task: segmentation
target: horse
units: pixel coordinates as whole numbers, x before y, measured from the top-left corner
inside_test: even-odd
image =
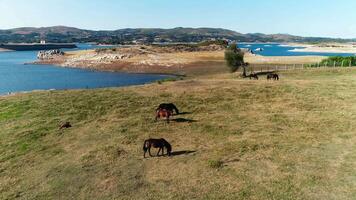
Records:
[[[267,75],[267,80],[271,80],[271,79],[275,80],[279,80],[279,75],[274,73],[270,74]]]
[[[158,109],[156,112],[155,122],[156,120],[157,122],[158,118],[166,118],[168,124],[170,122],[170,118],[173,114],[173,112],[169,110],[163,109]]]
[[[161,104],[160,104],[156,110],[157,111],[160,109],[165,109],[172,112],[172,114],[174,110],[177,115],[179,114],[179,111],[177,107],[172,103],[163,103]]]
[[[162,157],[164,154],[164,148],[166,148],[168,157],[169,156],[171,156],[172,148],[171,144],[164,139],[163,138],[159,139],[151,139],[145,140],[143,145],[144,157],[144,159],[148,150],[150,156],[152,157],[151,150],[152,146],[154,148],[159,148],[159,150],[157,154],[158,157],[159,155],[159,154],[162,150]]]
[[[258,80],[259,79],[257,74],[254,73],[249,75],[250,81],[251,79]]]
[[[69,122],[67,122],[61,125],[60,126],[59,130],[70,128],[72,127],[71,123]]]

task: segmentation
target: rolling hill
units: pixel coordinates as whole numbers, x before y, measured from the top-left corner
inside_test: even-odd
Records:
[[[25,27],[6,30],[0,30],[0,43],[17,43],[24,42],[29,43],[34,42],[38,42],[43,39],[49,42],[56,42],[60,43],[71,42],[91,42],[109,44],[131,43],[133,42],[142,43],[165,42],[200,42],[205,40],[218,39],[223,39],[234,40],[240,42],[301,42],[306,43],[329,42],[345,42],[356,41],[352,40],[331,38],[309,37],[303,37],[284,34],[274,34],[270,35],[259,33],[254,33],[244,34],[230,30],[217,28],[184,28],[180,27],[171,29],[145,28],[129,29],[122,29],[111,31],[99,31],[87,30],[63,26],[56,26],[52,27],[40,27],[42,28]]]

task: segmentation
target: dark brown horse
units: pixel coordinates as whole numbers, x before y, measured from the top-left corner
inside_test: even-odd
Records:
[[[251,79],[258,80],[259,79],[258,75],[254,73],[253,73],[249,75],[250,81]]]
[[[161,104],[160,104],[156,110],[157,111],[160,109],[165,109],[172,112],[172,114],[174,110],[177,115],[179,114],[179,111],[177,107],[172,103],[163,103]]]
[[[274,73],[269,74],[267,76],[267,80],[279,80],[279,75]]]
[[[158,157],[159,155],[159,154],[162,150],[162,157],[164,154],[164,148],[166,148],[168,157],[169,156],[171,156],[172,148],[171,144],[168,143],[165,139],[161,138],[162,139],[151,139],[145,140],[143,145],[144,157],[144,159],[147,152],[148,151],[150,156],[152,157],[151,150],[151,148],[159,148],[159,150],[157,154]]]
[[[168,124],[170,122],[170,118],[173,114],[173,112],[169,110],[163,109],[159,109],[156,111],[156,115],[155,120],[156,121],[160,118],[165,118],[167,121]]]

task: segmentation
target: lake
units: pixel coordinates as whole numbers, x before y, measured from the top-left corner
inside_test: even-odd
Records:
[[[112,87],[138,85],[152,82],[169,77],[171,77],[166,75],[146,74],[133,74],[109,72],[101,72],[82,69],[55,67],[51,65],[23,65],[26,63],[36,60],[37,51],[29,51],[25,52],[0,52],[0,94],[6,94],[8,93],[38,90],[47,90],[54,89],[58,90],[71,89],[78,89]],[[79,49],[86,49],[97,48],[98,46],[84,44],[79,46]]]
[[[247,48],[252,50],[257,54],[264,56],[353,56],[356,54],[350,53],[327,53],[307,52],[293,52],[289,50],[298,49],[303,49],[303,47],[295,47],[287,46],[276,43],[240,43],[238,46],[241,48]],[[255,50],[259,48],[263,48],[265,50],[263,51],[255,51]]]
[[[37,51],[31,51],[27,52],[0,52],[0,94],[4,94],[16,92],[39,90],[47,90],[54,89],[56,90],[71,89],[101,88],[106,87],[118,87],[123,86],[138,85],[152,82],[169,77],[171,77],[166,75],[142,74],[134,74],[107,72],[101,72],[82,69],[55,67],[51,65],[25,65],[23,64],[36,60]],[[342,56],[350,56],[355,54],[331,53],[290,52],[289,50],[303,47],[290,47],[277,44],[269,44],[243,43],[238,45],[242,48],[248,48],[254,50],[258,48],[263,48],[265,51],[255,52],[255,53],[265,56],[303,56],[310,55],[333,56],[339,55]],[[79,44],[77,49],[72,50],[79,50],[98,48],[107,48],[111,46],[99,46],[87,44]]]

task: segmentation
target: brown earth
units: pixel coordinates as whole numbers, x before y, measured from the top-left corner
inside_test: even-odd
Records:
[[[221,72],[227,71],[224,62],[224,48],[217,45],[204,46],[202,47],[178,45],[179,46],[134,46],[96,50],[91,50],[68,52],[63,56],[56,56],[46,59],[39,60],[34,63],[39,64],[51,64],[66,67],[72,67],[90,69],[104,71],[119,71],[137,73],[162,73],[186,75],[194,75]],[[250,54],[246,54],[245,61],[251,64],[303,64],[320,62],[325,57],[317,56],[279,57],[267,57]]]

